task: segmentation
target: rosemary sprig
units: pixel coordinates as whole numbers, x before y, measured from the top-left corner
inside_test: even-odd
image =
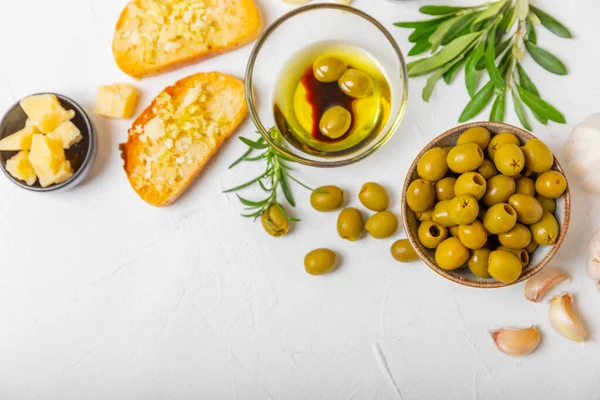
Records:
[[[256,219],[260,217],[273,205],[277,206],[281,214],[287,219],[294,222],[299,222],[300,219],[289,216],[278,201],[278,193],[281,192],[288,203],[294,208],[296,204],[289,185],[290,180],[311,191],[315,191],[289,174],[292,170],[288,163],[292,161],[280,153],[272,147],[261,137],[255,141],[249,139],[241,136],[240,139],[248,148],[243,155],[230,165],[230,169],[245,161],[249,162],[264,161],[267,165],[264,173],[236,187],[223,191],[227,193],[237,192],[241,190],[255,185],[259,186],[266,195],[263,199],[255,201],[247,199],[236,193],[237,197],[245,208],[245,212],[242,216]],[[277,127],[270,128],[270,135],[279,140],[281,135]]]
[[[525,107],[529,108],[533,116],[543,124],[547,124],[549,120],[565,124],[565,118],[557,109],[544,100],[521,64],[526,52],[544,69],[558,75],[567,75],[567,69],[562,61],[550,52],[538,46],[537,41],[536,26],[541,25],[559,37],[572,38],[571,32],[561,23],[545,12],[531,5],[529,0],[500,0],[471,7],[425,6],[420,8],[421,13],[435,17],[429,20],[395,23],[397,27],[414,29],[408,40],[414,44],[408,55],[413,56],[431,50],[432,55],[407,64],[409,77],[430,75],[422,93],[423,100],[428,102],[438,81],[443,78],[447,85],[451,83],[456,72],[464,66],[465,70],[465,85],[471,99],[460,116],[459,123],[474,118],[494,99],[490,117],[492,121],[504,121],[507,93],[511,93],[515,111],[524,128],[531,130]],[[490,79],[483,87],[479,88],[480,70],[484,70]]]

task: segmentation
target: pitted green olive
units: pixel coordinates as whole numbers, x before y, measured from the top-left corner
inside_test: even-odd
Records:
[[[448,235],[448,230],[444,227],[432,221],[423,221],[419,226],[418,230],[418,234],[419,240],[423,246],[427,248],[434,249],[438,247],[440,243],[446,239]]]
[[[289,221],[287,217],[281,212],[280,207],[283,209],[283,206],[276,204],[272,204],[261,216],[261,222],[264,229],[269,235],[276,237],[284,236],[288,233],[289,229]]]
[[[508,203],[514,208],[517,213],[517,220],[523,224],[529,225],[537,222],[541,218],[543,213],[543,209],[540,203],[533,197],[527,195],[521,194],[513,194],[509,199]]]
[[[541,219],[537,222],[529,226],[529,228],[531,231],[533,240],[540,245],[550,245],[556,243],[559,235],[559,227],[558,223],[553,214],[546,211],[544,211]]]
[[[310,252],[305,256],[304,263],[305,269],[308,274],[313,275],[323,275],[328,273],[332,271],[336,268],[337,264],[337,257],[336,253],[329,249],[321,248],[322,249],[317,249]]]
[[[469,195],[458,195],[448,203],[448,214],[450,219],[457,225],[464,225],[472,223],[478,216],[479,212],[479,206],[477,200],[473,197]]]
[[[503,145],[507,144],[511,144],[520,145],[520,141],[517,136],[512,133],[506,132],[502,132],[492,137],[487,150],[490,160],[494,160],[495,152]]]
[[[313,64],[313,72],[316,79],[321,82],[325,83],[329,83],[337,81],[343,74],[347,69],[347,63],[343,60],[339,58],[332,56],[320,56]]]
[[[392,212],[388,211],[383,211],[375,214],[368,219],[365,226],[366,231],[375,239],[383,239],[391,237],[397,230],[399,225],[397,217]]]
[[[531,196],[535,196],[535,182],[531,178],[523,176],[516,181],[516,193],[519,194],[523,194]]]
[[[417,166],[417,170],[418,174],[421,178],[429,181],[436,182],[443,178],[446,174],[448,170],[448,167],[446,159],[447,154],[445,150],[439,147],[434,147],[426,152],[419,160]]]
[[[448,166],[453,172],[461,174],[467,172],[476,170],[483,164],[484,157],[482,149],[476,143],[465,143],[456,146],[449,151],[447,158],[447,162]]]
[[[373,82],[370,76],[364,72],[356,69],[348,69],[343,74],[338,81],[339,88],[348,96],[356,98],[363,98],[371,94],[373,90]]]
[[[431,208],[432,208],[435,199],[434,188],[431,182],[421,179],[417,179],[410,184],[406,193],[406,200],[410,209],[415,212],[423,212]]]
[[[414,261],[419,258],[416,252],[408,239],[402,239],[397,241],[392,245],[391,249],[391,253],[394,259],[400,262],[405,263]]]
[[[454,189],[456,178],[450,177],[446,177],[435,183],[435,192],[437,201],[450,200],[455,197]]]
[[[553,215],[556,210],[556,203],[555,199],[551,199],[536,195],[535,198],[541,204],[544,211],[548,211]]]
[[[311,194],[310,201],[313,208],[318,211],[322,212],[326,212],[333,211],[337,209],[342,206],[344,199],[344,194],[343,190],[336,186],[323,186],[318,188]]]
[[[493,234],[499,234],[508,232],[514,227],[517,221],[517,213],[511,205],[504,203],[500,203],[494,205],[487,210],[484,219],[484,225],[487,230],[488,231]]]
[[[520,250],[526,248],[531,242],[531,238],[532,238],[530,230],[524,224],[518,223],[509,231],[498,235],[498,239],[502,245],[510,249]]]
[[[554,157],[551,151],[545,143],[537,139],[531,139],[521,148],[525,156],[526,167],[532,171],[538,173],[549,171],[554,163]]]
[[[516,184],[514,178],[501,174],[492,177],[487,183],[486,193],[482,199],[484,204],[489,207],[499,203],[504,203],[516,192]]]
[[[355,241],[360,238],[364,229],[364,221],[363,217],[361,213],[358,209],[349,207],[350,208],[346,208],[339,214],[337,222],[337,230],[340,237],[347,240],[351,241]]]
[[[512,283],[518,279],[522,272],[522,264],[518,257],[511,252],[504,250],[495,250],[490,253],[488,263],[488,271],[491,276],[497,280],[504,283]]]
[[[432,218],[433,209],[431,209],[424,212],[416,213],[415,214],[416,216],[419,221],[424,221],[431,220]]]
[[[437,203],[434,208],[431,217],[433,221],[447,228],[458,225],[458,224],[451,220],[449,216],[449,208],[450,200],[444,200]]]
[[[477,170],[478,173],[483,176],[486,181],[490,179],[494,176],[497,175],[497,171],[495,166],[493,162],[485,158],[481,165]]]
[[[352,116],[350,112],[341,106],[333,106],[323,113],[319,123],[319,131],[325,136],[332,139],[337,139],[343,136],[349,130],[352,120]]]
[[[476,143],[483,151],[488,147],[491,137],[490,131],[483,127],[474,127],[467,130],[460,135],[457,141],[457,145],[465,143]]]
[[[445,270],[454,270],[464,265],[469,260],[469,250],[461,243],[459,239],[454,236],[443,241],[437,248],[435,254],[435,259],[438,266]]]
[[[488,262],[491,251],[490,249],[483,248],[481,249],[474,250],[467,264],[471,272],[478,277],[483,278],[489,278],[490,276],[488,269]]]
[[[536,180],[535,185],[536,191],[539,195],[547,198],[554,199],[560,196],[565,192],[567,185],[565,177],[560,173],[556,171],[549,171],[541,174]]]
[[[386,210],[389,206],[389,197],[386,190],[381,185],[372,182],[368,182],[363,185],[360,191],[358,196],[360,201],[364,206],[370,210],[378,212]]]
[[[454,191],[455,195],[459,195],[466,194],[473,196],[477,200],[479,200],[485,195],[487,186],[486,181],[483,176],[476,172],[467,172],[460,175],[457,179],[455,184]]]
[[[459,225],[458,235],[459,239],[464,246],[470,249],[474,250],[482,248],[486,243],[488,239],[488,235],[486,230],[482,222],[478,220],[474,220],[471,224],[463,225]]]
[[[516,176],[522,171],[525,165],[525,158],[519,146],[515,144],[510,143],[500,146],[496,151],[494,157],[494,163],[498,171],[503,174],[509,176]]]

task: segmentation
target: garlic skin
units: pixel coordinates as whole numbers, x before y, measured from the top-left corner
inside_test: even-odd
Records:
[[[564,149],[568,167],[580,181],[585,191],[596,194],[600,193],[600,113],[590,115],[581,123],[574,128],[565,144]]]
[[[559,268],[547,267],[535,275],[527,281],[524,288],[525,296],[529,301],[538,302],[553,288],[565,280],[572,280],[569,274]]]
[[[586,267],[587,272],[590,277],[594,282],[598,291],[600,291],[600,231],[593,234],[590,240],[588,248],[588,255]]]
[[[582,342],[586,339],[587,334],[578,316],[573,309],[572,305],[573,297],[572,293],[567,293],[554,297],[550,302],[550,307],[549,314],[551,326],[561,335],[566,338],[578,342]]]
[[[539,343],[541,336],[538,330],[533,326],[529,327],[531,328],[521,329],[503,328],[490,332],[496,346],[500,351],[510,356],[523,356],[529,354],[536,348]]]

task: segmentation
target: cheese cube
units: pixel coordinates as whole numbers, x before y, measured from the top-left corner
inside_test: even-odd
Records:
[[[114,118],[120,118],[124,119],[131,118],[137,105],[139,95],[137,89],[125,84],[113,84],[115,85],[100,86],[97,91],[97,97],[95,109],[95,113],[98,115]]]
[[[6,161],[6,169],[10,174],[10,175],[19,180],[24,181],[27,185],[31,186],[35,184],[37,177],[33,167],[29,160],[29,151],[21,151]]]
[[[68,149],[74,144],[78,143],[83,138],[80,131],[71,121],[67,121],[62,124],[55,130],[47,134],[47,137],[58,140],[61,142],[64,149]]]
[[[8,136],[0,140],[0,151],[8,151],[29,150],[31,147],[31,143],[33,134],[40,132],[34,125],[29,125],[19,131]]]
[[[20,104],[23,109],[29,118],[41,132],[46,133],[52,132],[63,123],[71,119],[75,116],[75,112],[72,110],[67,111],[62,106],[56,96],[49,94],[45,94],[43,95],[37,95],[28,97],[22,100]]]
[[[46,187],[53,184],[62,182],[69,178],[73,173],[72,167],[66,159],[64,150],[62,144],[59,140],[53,139],[41,134],[33,134],[31,150],[29,156],[29,160],[38,177],[42,187]]]

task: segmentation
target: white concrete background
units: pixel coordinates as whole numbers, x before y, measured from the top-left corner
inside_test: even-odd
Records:
[[[549,326],[546,302],[535,304],[525,301],[522,284],[500,290],[477,290],[458,286],[438,276],[422,264],[399,265],[388,255],[392,240],[378,242],[367,238],[355,244],[340,241],[335,235],[335,216],[310,211],[307,192],[294,188],[299,204],[296,213],[304,219],[287,238],[272,240],[257,225],[240,217],[240,203],[220,191],[252,175],[248,168],[228,171],[226,166],[243,150],[240,142],[232,140],[178,203],[167,209],[153,209],[138,199],[127,183],[117,149],[130,123],[94,117],[99,137],[99,155],[89,180],[71,192],[55,194],[31,194],[0,178],[0,399],[600,399],[599,295],[584,273],[587,239],[600,225],[598,206],[572,183],[574,203],[572,228],[561,251],[551,264],[569,269],[575,279],[569,286],[592,337],[584,346],[562,338]],[[91,112],[97,85],[130,80],[115,67],[110,51],[112,29],[125,0],[4,0],[0,6],[0,110],[32,92],[57,91],[78,100]],[[594,0],[536,1],[569,25],[578,39],[570,41],[556,38],[540,29],[540,43],[566,60],[571,75],[558,78],[526,62],[543,95],[566,114],[568,125],[535,126],[535,131],[561,158],[563,145],[572,126],[599,108],[598,48],[600,3]],[[407,116],[392,142],[371,158],[353,166],[329,172],[298,167],[298,176],[312,185],[336,183],[348,191],[351,205],[357,205],[356,194],[362,183],[371,179],[388,185],[399,214],[399,193],[406,169],[423,144],[455,123],[468,98],[460,76],[451,88],[440,84],[429,105],[419,99],[424,79],[412,80]],[[142,105],[147,104],[163,87],[193,72],[219,70],[242,76],[250,47],[199,64],[135,83],[143,92]],[[505,325],[524,326],[537,324],[544,337],[534,355],[512,359],[496,350],[487,329]],[[421,1],[356,0],[354,4],[384,22],[406,52],[408,31],[394,28],[391,22],[415,18]],[[306,252],[324,245],[342,254],[342,268],[328,276],[316,278],[306,275],[301,264]],[[291,8],[277,0],[260,0],[268,23]],[[375,354],[384,355],[396,389]],[[251,136],[254,128],[248,121],[239,132]],[[467,1],[438,0],[447,4],[471,4]],[[511,111],[508,122],[517,122]]]

